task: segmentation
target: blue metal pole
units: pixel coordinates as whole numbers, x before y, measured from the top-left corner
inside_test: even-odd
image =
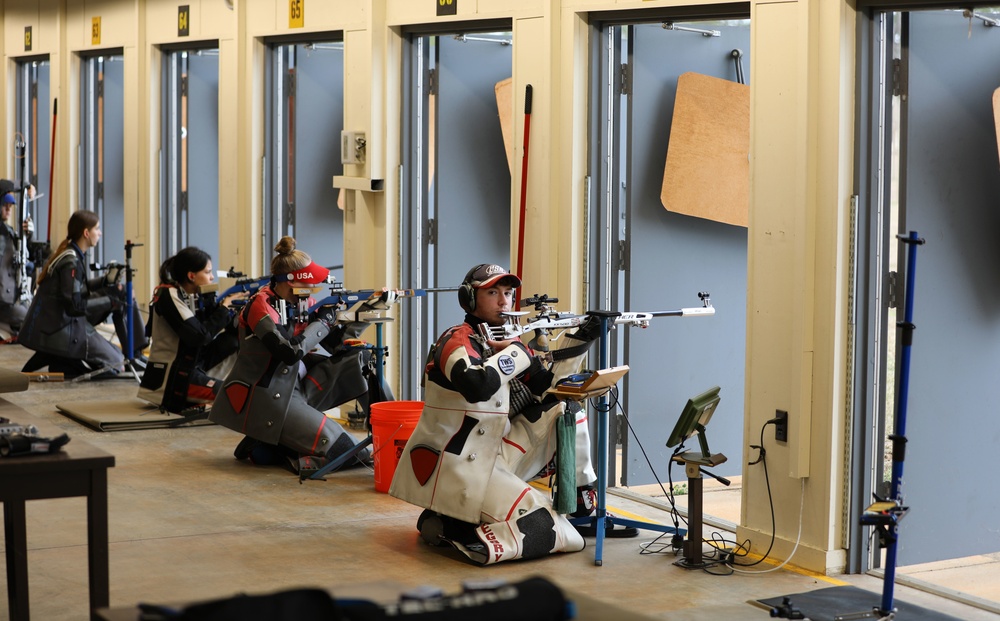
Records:
[[[127,315],[126,321],[127,331],[127,341],[126,359],[131,360],[134,358],[133,332],[134,328],[133,323],[132,301],[133,295],[133,286],[130,279],[126,284],[126,296],[125,311]]]
[[[130,361],[134,360],[134,334],[133,307],[134,303],[133,296],[132,259],[132,252],[133,248],[142,246],[144,244],[134,244],[130,240],[126,240],[125,248],[126,290],[126,294],[124,308],[126,314],[127,350],[124,352],[126,360]],[[130,367],[134,368],[134,366],[130,364]]]
[[[375,354],[376,360],[376,378],[380,390],[384,389],[383,382],[384,378],[383,365],[383,327],[382,323],[376,323],[376,350]]]
[[[606,515],[606,491],[607,487],[609,415],[605,395],[598,398],[597,410],[598,412],[597,445],[598,458],[597,505],[595,513],[595,565],[601,566],[603,562],[602,557]],[[599,369],[607,369],[608,359],[608,316],[600,315],[601,329],[599,360]]]
[[[907,270],[903,321],[898,323],[902,340],[900,363],[899,392],[897,396],[897,409],[894,419],[894,431],[890,438],[892,442],[892,462],[891,499],[902,507],[902,479],[904,466],[906,422],[911,352],[914,328],[913,317],[917,246],[923,244],[924,240],[920,239],[915,231],[911,231],[908,237],[899,236],[900,240],[908,244]],[[891,527],[891,537],[887,547],[881,612],[886,615],[893,610],[893,594],[897,560],[897,543],[899,527],[899,520],[894,518]]]

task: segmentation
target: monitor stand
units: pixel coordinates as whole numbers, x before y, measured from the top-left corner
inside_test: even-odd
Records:
[[[673,564],[680,567],[690,569],[702,569],[716,563],[704,561],[702,550],[703,544],[703,490],[702,467],[714,467],[727,461],[726,456],[720,453],[708,455],[700,451],[691,451],[676,455],[671,459],[685,465],[685,471],[688,478],[688,493],[689,497],[688,512],[688,526],[685,540],[683,546],[683,557]],[[716,478],[728,486],[729,481],[705,471],[703,473]]]

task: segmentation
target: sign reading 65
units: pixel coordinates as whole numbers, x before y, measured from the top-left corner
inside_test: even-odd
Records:
[[[289,28],[300,28],[304,27],[304,6],[305,0],[289,0]]]

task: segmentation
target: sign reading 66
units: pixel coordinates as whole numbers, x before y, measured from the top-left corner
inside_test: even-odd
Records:
[[[436,7],[436,15],[440,16],[457,15],[457,4],[458,0],[434,0]]]

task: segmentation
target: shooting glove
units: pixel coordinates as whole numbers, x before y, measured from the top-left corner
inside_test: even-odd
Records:
[[[540,357],[532,357],[531,364],[527,370],[520,377],[520,379],[534,395],[541,396],[551,384],[553,379],[553,374],[545,365]]]
[[[126,290],[115,285],[111,285],[104,287],[100,292],[110,300],[111,308],[112,312],[120,311],[125,306],[126,298]]]
[[[90,297],[85,300],[85,316],[90,324],[95,325],[103,321],[114,310],[121,308],[121,301],[117,300],[117,308],[116,303],[112,297],[105,295]]]
[[[331,331],[337,322],[337,318],[333,306],[323,306],[318,309],[315,314],[316,320],[323,322]]]
[[[601,321],[597,316],[590,315],[587,320],[571,333],[567,335],[568,338],[588,343],[601,337]]]
[[[601,322],[598,317],[590,315],[587,320],[572,332],[566,335],[569,342],[576,341],[576,344],[570,344],[565,347],[552,351],[552,361],[558,361],[567,360],[581,355],[586,353],[592,343],[601,336]]]
[[[104,285],[109,288],[116,288],[120,283],[125,270],[123,265],[113,262],[108,264],[104,279]]]

